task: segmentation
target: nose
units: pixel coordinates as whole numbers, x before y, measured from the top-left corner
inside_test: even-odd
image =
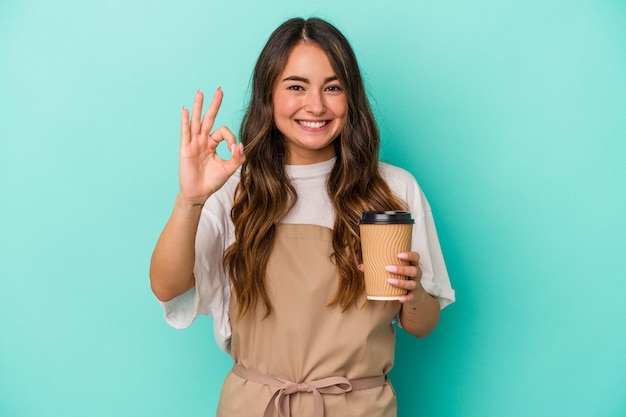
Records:
[[[324,103],[324,99],[321,93],[314,91],[310,91],[305,98],[305,110],[310,113],[314,115],[320,115],[325,112],[326,108]]]

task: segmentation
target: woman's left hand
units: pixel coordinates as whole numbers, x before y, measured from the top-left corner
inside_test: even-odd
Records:
[[[400,303],[407,303],[417,298],[424,290],[420,282],[422,272],[419,263],[420,255],[416,252],[404,252],[397,255],[400,260],[405,261],[400,265],[388,265],[385,267],[386,271],[396,275],[400,275],[408,278],[404,279],[388,278],[389,285],[399,288],[407,289],[407,294],[399,298]]]
[[[397,255],[398,259],[400,260],[399,264],[389,265],[385,267],[386,271],[392,274],[406,277],[406,279],[388,278],[389,284],[394,287],[406,289],[408,293],[400,297],[398,301],[402,304],[399,316],[399,322],[403,329],[419,338],[424,337],[431,333],[438,323],[440,315],[440,306],[438,300],[426,292],[421,283],[422,271],[419,265],[420,255],[416,252],[404,252]],[[358,268],[363,271],[362,263]]]
[[[400,260],[405,261],[398,265],[388,265],[385,267],[386,271],[396,275],[401,275],[408,278],[404,279],[388,278],[388,282],[392,286],[405,289],[407,290],[407,294],[399,298],[399,303],[406,303],[415,299],[424,290],[420,282],[422,272],[419,263],[420,255],[416,252],[404,252],[397,255]],[[363,263],[358,266],[360,271],[363,271]]]

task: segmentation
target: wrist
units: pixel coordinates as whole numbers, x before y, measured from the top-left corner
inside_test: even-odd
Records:
[[[187,211],[191,210],[192,211],[202,212],[201,211],[208,197],[198,198],[189,198],[179,193],[176,198],[175,207]]]

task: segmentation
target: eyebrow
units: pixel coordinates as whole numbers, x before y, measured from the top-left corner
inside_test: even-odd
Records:
[[[282,80],[283,82],[288,81],[294,81],[306,83],[306,84],[310,84],[310,80],[306,78],[298,76],[292,75],[294,76],[289,76]],[[325,79],[324,80],[324,84],[334,81],[338,80],[337,76],[332,76]]]

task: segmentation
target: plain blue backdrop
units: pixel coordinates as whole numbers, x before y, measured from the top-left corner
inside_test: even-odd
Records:
[[[168,327],[149,288],[147,271],[152,248],[169,214],[177,191],[178,135],[181,105],[189,106],[198,87],[209,93],[221,85],[226,95],[218,122],[237,130],[247,99],[251,69],[266,39],[278,24],[292,16],[321,16],[336,24],[351,41],[360,61],[383,138],[383,159],[412,171],[430,199],[458,302],[443,311],[441,323],[432,335],[421,341],[399,331],[396,366],[391,376],[399,397],[400,417],[626,416],[626,337],[625,196],[626,170],[626,2],[617,0],[495,1],[294,1],[188,0],[158,3],[139,0],[82,1],[4,0],[0,5],[0,317],[0,417],[62,417],[213,416],[222,380],[232,363],[213,343],[211,319],[202,318],[182,332]]]

